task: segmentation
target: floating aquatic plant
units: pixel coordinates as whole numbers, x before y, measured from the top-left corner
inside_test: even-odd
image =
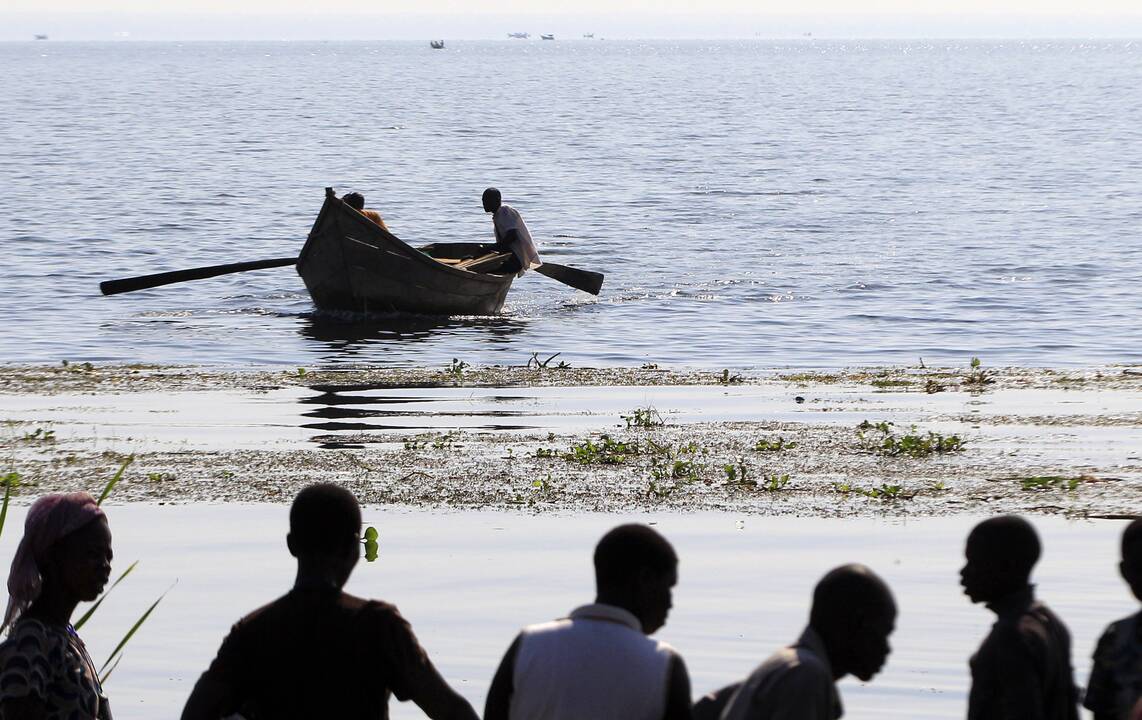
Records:
[[[666,424],[660,413],[653,407],[635,409],[630,415],[620,415],[620,417],[625,423],[627,428],[640,428],[647,429],[657,427],[661,427]]]
[[[784,438],[779,436],[777,439],[772,441],[764,439],[758,440],[754,448],[755,451],[764,452],[777,452],[785,450],[792,449],[797,447],[797,443],[784,441]]]
[[[930,455],[962,451],[967,442],[957,435],[944,435],[930,431],[925,435],[916,433],[913,425],[912,432],[899,436],[893,430],[894,424],[890,422],[872,423],[866,420],[857,426],[858,436],[866,449],[888,456],[905,455],[916,458],[922,458]]]
[[[1083,482],[1089,482],[1094,479],[1089,476],[1068,477],[1060,476],[1035,476],[1021,479],[1020,483],[1023,491],[1046,490],[1058,490],[1063,489],[1074,492]]]
[[[971,370],[962,383],[966,385],[972,386],[977,389],[981,389],[985,386],[994,382],[991,371],[982,368],[982,363],[978,357],[972,357],[970,363]]]

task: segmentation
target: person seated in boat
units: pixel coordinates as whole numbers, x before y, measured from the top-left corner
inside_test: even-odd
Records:
[[[521,277],[527,270],[537,268],[542,264],[536,250],[529,231],[519,212],[509,205],[502,203],[502,197],[498,188],[490,187],[483,192],[482,203],[485,211],[492,214],[496,242],[487,249],[493,252],[510,252],[513,256],[499,270],[504,273],[514,272]]]
[[[361,512],[354,495],[336,484],[324,483],[307,486],[297,495],[290,510],[290,529],[285,542],[297,562],[296,582],[289,593],[240,620],[223,642],[215,659],[198,681],[182,713],[182,720],[217,720],[239,713],[244,717],[295,720],[319,718],[386,718],[390,693],[402,700],[413,700],[430,719],[479,720],[471,705],[452,689],[436,670],[408,623],[392,604],[355,597],[341,591],[360,556]]]
[[[343,202],[356,210],[370,220],[386,230],[388,229],[378,211],[364,208],[365,199],[362,194],[355,192],[351,192],[345,194],[342,198]]]

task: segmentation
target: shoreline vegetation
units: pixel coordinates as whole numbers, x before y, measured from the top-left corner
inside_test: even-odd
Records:
[[[363,503],[450,509],[517,509],[526,512],[726,511],[766,515],[915,517],[1006,512],[1125,518],[1142,506],[1142,367],[1126,365],[1076,369],[990,368],[975,359],[959,368],[881,367],[823,371],[670,370],[649,364],[638,368],[574,368],[537,355],[525,366],[473,367],[458,359],[445,367],[410,369],[289,369],[232,370],[203,367],[63,363],[57,366],[5,365],[0,376],[0,396],[34,401],[46,411],[56,398],[89,397],[91,404],[124,408],[145,394],[198,393],[232,424],[242,424],[242,402],[264,401],[275,392],[312,390],[322,393],[423,389],[457,392],[487,388],[598,388],[597,399],[618,388],[694,387],[714,397],[747,390],[797,412],[774,413],[774,419],[681,420],[669,406],[633,406],[620,413],[582,411],[586,425],[494,431],[478,428],[432,430],[386,425],[328,433],[314,432],[301,443],[267,443],[255,448],[231,448],[148,435],[147,423],[137,423],[130,436],[86,419],[78,409],[64,421],[47,419],[36,409],[0,413],[0,468],[18,503],[47,492],[92,488],[92,478],[110,476],[129,456],[134,458],[116,490],[116,502],[286,502],[312,481],[335,481],[351,489]]]

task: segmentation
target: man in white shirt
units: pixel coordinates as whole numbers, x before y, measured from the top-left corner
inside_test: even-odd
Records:
[[[694,716],[697,720],[716,718],[723,720],[836,720],[842,716],[843,709],[835,682],[850,673],[865,681],[870,680],[883,666],[891,649],[887,639],[895,626],[896,606],[888,586],[865,565],[852,564],[839,567],[828,573],[815,588],[809,625],[795,644],[780,650],[765,661],[743,682],[708,695],[695,705]]]
[[[677,581],[677,557],[669,542],[647,525],[629,524],[614,528],[601,539],[594,553],[597,592],[595,603],[576,608],[568,618],[524,628],[509,647],[493,679],[486,702],[484,720],[690,720],[690,681],[683,660],[670,645],[647,637],[663,626],[672,604],[670,591]]]
[[[536,268],[542,264],[536,250],[529,231],[520,214],[512,207],[503,203],[500,191],[492,186],[483,192],[482,203],[486,212],[492,213],[496,242],[492,249],[497,252],[511,252],[513,256],[512,260],[500,269],[504,272],[517,272],[517,276],[522,276],[527,270]]]

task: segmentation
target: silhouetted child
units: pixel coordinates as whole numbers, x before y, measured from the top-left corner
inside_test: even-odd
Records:
[[[414,702],[432,719],[476,720],[476,713],[439,675],[404,618],[392,604],[347,595],[342,590],[360,556],[360,509],[352,493],[334,484],[316,484],[301,490],[291,508],[287,547],[297,561],[296,582],[289,593],[235,623],[208,670],[199,679],[182,713],[183,720],[216,720],[238,713],[249,719],[298,720],[320,718],[387,718],[389,694]]]
[[[891,650],[887,639],[894,629],[897,610],[890,589],[876,574],[863,565],[851,564],[836,568],[821,578],[814,591],[809,624],[796,643],[777,652],[757,667],[745,681],[710,694],[694,705],[695,720],[719,718],[726,720],[835,720],[842,715],[842,704],[835,682],[849,673],[867,682],[882,668]]]
[[[1109,625],[1098,642],[1093,657],[1093,665],[1083,705],[1094,713],[1095,720],[1131,720],[1133,710],[1142,707],[1142,611]],[[1142,601],[1142,517],[1129,523],[1122,536],[1120,572],[1136,598]]]
[[[483,720],[690,720],[690,682],[683,660],[669,645],[647,637],[663,626],[672,605],[672,589],[677,579],[677,556],[667,540],[646,525],[629,524],[614,528],[602,538],[595,549],[596,601],[573,610],[570,617],[525,628],[511,644],[492,680]]]
[[[1033,718],[1037,720],[1078,720],[1077,690],[1074,684],[1070,655],[1071,637],[1063,622],[1042,603],[1035,599],[1029,575],[1040,556],[1041,548],[1037,533],[1026,520],[1017,516],[1001,516],[979,523],[970,533],[965,547],[966,563],[960,574],[965,593],[973,603],[983,603],[997,615],[997,621],[970,662],[972,684],[969,699],[968,720],[989,720],[993,718]]]

